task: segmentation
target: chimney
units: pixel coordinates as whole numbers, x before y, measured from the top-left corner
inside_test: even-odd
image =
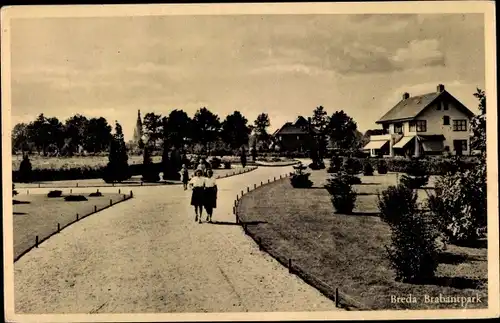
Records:
[[[439,92],[439,93],[444,91],[445,90],[445,86],[442,84],[438,84],[437,87],[437,92]]]
[[[402,99],[405,100],[409,98],[410,96],[410,94],[406,92],[404,93],[403,94]]]

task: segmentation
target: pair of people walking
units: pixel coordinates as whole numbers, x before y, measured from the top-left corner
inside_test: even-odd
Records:
[[[212,221],[213,210],[216,208],[217,194],[217,187],[215,179],[213,176],[213,172],[210,168],[206,172],[206,177],[201,169],[195,169],[195,175],[189,182],[189,186],[192,190],[191,204],[195,209],[195,222],[202,223],[203,209],[205,208],[207,215],[207,221],[211,223]]]

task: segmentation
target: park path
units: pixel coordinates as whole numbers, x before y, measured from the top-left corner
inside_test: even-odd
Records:
[[[212,219],[226,224],[195,223],[193,210],[189,204],[190,191],[184,191],[181,186],[138,187],[133,190],[135,198],[89,217],[69,227],[45,242],[15,263],[15,303],[16,313],[49,314],[74,313],[148,313],[202,312],[325,311],[336,310],[334,303],[294,275],[267,254],[260,251],[253,241],[243,233],[241,227],[236,225],[232,209],[236,194],[247,187],[289,172],[291,167],[263,167],[245,174],[218,180],[219,192],[218,206]]]

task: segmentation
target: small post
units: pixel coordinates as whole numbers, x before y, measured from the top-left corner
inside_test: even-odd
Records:
[[[236,212],[236,208],[234,205],[233,207],[233,214],[234,216]]]
[[[339,295],[338,288],[336,288],[335,291],[335,306],[338,308],[340,304],[339,303]]]
[[[39,241],[38,236],[36,236],[36,240],[35,247],[38,248],[38,245]]]
[[[250,192],[250,189],[247,185],[247,193]]]
[[[239,196],[237,194],[236,198],[236,201],[239,201]]]
[[[268,183],[270,183],[270,179],[268,179]]]
[[[97,207],[98,206],[94,205],[94,213],[97,212]]]
[[[76,214],[76,220],[80,219],[79,218],[79,214],[77,212]]]
[[[292,273],[292,261],[293,260],[289,259],[288,264],[289,272]]]
[[[112,206],[112,199],[110,199],[110,206]]]
[[[132,198],[133,197],[133,193],[131,189],[130,194],[130,198]]]
[[[254,189],[256,189],[257,185],[258,184],[254,184]]]
[[[242,189],[241,194],[242,197],[244,193],[244,192]]]
[[[280,178],[281,180],[282,176],[280,173]]]
[[[263,184],[262,180],[260,185],[262,186]]]
[[[27,195],[29,195],[29,188],[27,191]]]
[[[72,189],[70,189],[70,194],[72,194]]]
[[[57,226],[57,231],[59,234],[60,230],[60,223],[58,223]]]
[[[121,194],[121,189],[119,189],[118,194]]]
[[[276,177],[274,177],[274,181],[276,181]]]

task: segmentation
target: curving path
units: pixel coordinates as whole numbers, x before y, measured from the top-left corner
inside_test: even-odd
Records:
[[[219,192],[218,206],[213,221],[228,222],[224,224],[195,223],[193,211],[189,203],[191,193],[177,186],[140,187],[133,189],[135,198],[89,217],[69,227],[42,244],[15,263],[15,313],[47,314],[70,313],[144,313],[200,312],[321,311],[336,310],[334,303],[295,276],[268,255],[260,251],[250,238],[244,235],[241,227],[235,225],[232,208],[236,194],[246,187],[289,172],[291,167],[263,167],[249,173],[218,180]]]

